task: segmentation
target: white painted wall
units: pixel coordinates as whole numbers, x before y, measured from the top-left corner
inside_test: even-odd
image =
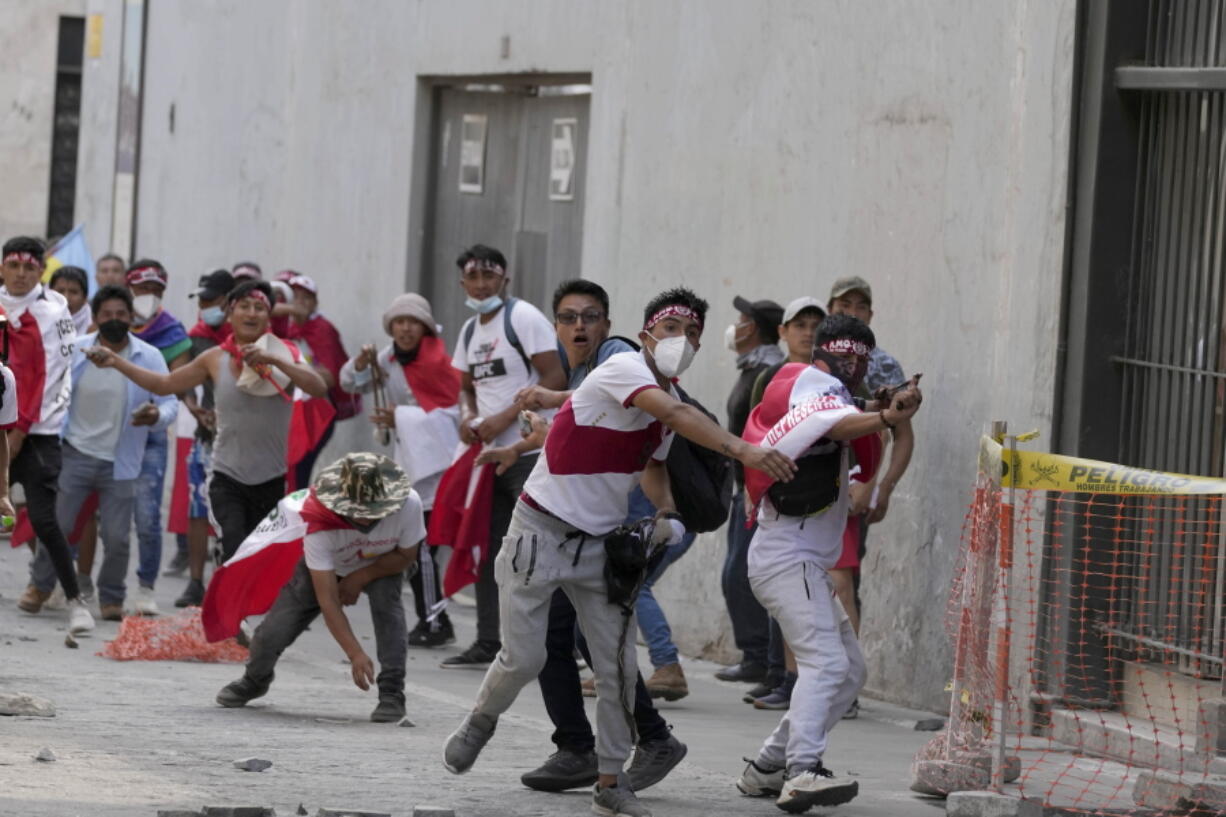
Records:
[[[82,16],[85,0],[5,0],[3,22],[0,26],[0,175],[5,191],[0,198],[0,242],[18,234],[45,237],[50,179],[51,146],[54,110],[59,17],[63,15]]]
[[[527,72],[590,72],[593,84],[583,274],[611,288],[616,332],[633,333],[646,294],[681,281],[712,302],[709,338],[685,385],[720,414],[734,366],[719,342],[736,294],[784,302],[803,293],[825,298],[833,278],[852,272],[867,277],[878,295],[873,329],[908,369],[925,371],[926,405],[918,421],[919,449],[885,524],[873,530],[864,581],[864,639],[874,691],[910,704],[938,705],[951,656],[943,633],[945,597],[974,466],[977,436],[994,417],[1024,428],[1050,429],[1064,221],[1074,0],[1042,4],[948,0],[928,2],[599,2],[595,0],[315,2],[158,3],[150,10],[138,231],[138,252],[160,258],[172,273],[169,307],[190,323],[188,290],[205,269],[251,257],[270,270],[295,266],[321,281],[323,310],[340,326],[350,347],[378,338],[378,314],[393,295],[435,271],[421,271],[410,203],[425,175],[412,161],[425,110],[419,76]],[[688,652],[728,655],[729,640],[718,587],[724,538],[705,536],[659,587],[679,641]],[[364,419],[339,433],[332,450],[369,444]],[[510,37],[510,58],[500,58],[501,37]]]

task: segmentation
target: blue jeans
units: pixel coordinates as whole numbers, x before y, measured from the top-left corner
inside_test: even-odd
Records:
[[[99,493],[99,532],[104,554],[97,579],[98,597],[101,604],[122,604],[126,596],[125,583],[129,560],[129,534],[133,512],[133,500],[137,479],[114,480],[112,463],[83,454],[65,443],[62,448],[63,454],[56,501],[56,514],[62,530],[72,530],[82,506],[91,493]],[[31,583],[45,592],[54,589],[56,574],[45,546],[40,542],[31,569]]]
[[[154,587],[161,565],[163,536],[161,520],[162,500],[169,445],[169,436],[166,430],[158,432],[151,432],[148,436],[140,474],[137,481],[136,500],[134,512],[139,550],[138,579],[143,586]]]
[[[679,545],[667,548],[665,555],[645,580],[636,604],[636,612],[639,628],[647,644],[652,665],[657,669],[679,661],[678,649],[672,640],[671,629],[663,611],[654,597],[652,588],[669,566],[683,556],[693,543],[696,536],[688,532]],[[640,488],[636,487],[630,496],[627,524],[655,515],[656,509],[646,497]]]

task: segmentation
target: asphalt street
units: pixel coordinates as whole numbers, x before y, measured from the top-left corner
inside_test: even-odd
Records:
[[[320,620],[283,655],[271,693],[244,709],[226,710],[213,703],[217,690],[241,674],[240,665],[175,662],[120,662],[96,655],[120,625],[102,622],[77,650],[65,648],[66,612],[47,611],[30,617],[14,606],[25,584],[26,550],[10,550],[3,541],[0,557],[0,692],[25,692],[52,699],[58,710],[56,718],[0,717],[0,816],[43,817],[156,815],[158,809],[261,804],[284,816],[336,806],[410,816],[416,804],[454,808],[457,817],[539,817],[589,814],[590,791],[546,795],[524,788],[517,778],[553,751],[539,688],[530,686],[500,723],[496,736],[470,774],[452,777],[441,765],[441,744],[471,705],[483,674],[476,670],[441,670],[439,660],[463,648],[473,633],[472,610],[453,605],[460,641],[448,648],[409,651],[407,699],[413,729],[368,722],[376,693],[359,691],[349,679],[348,666]],[[684,664],[692,693],[681,701],[659,705],[690,753],[666,780],[641,795],[657,817],[783,814],[770,801],[742,797],[732,783],[777,721],[778,713],[758,711],[739,701],[744,688],[714,680],[715,665],[697,660]],[[846,817],[930,817],[943,812],[943,804],[909,792],[909,765],[915,752],[932,734],[913,731],[915,720],[932,715],[864,699],[859,720],[843,722],[833,733],[826,765],[860,780],[860,796],[849,805],[811,812]],[[374,648],[365,599],[349,610],[356,632]],[[164,577],[157,588],[158,603],[167,611],[185,580]],[[270,769],[256,773],[234,769],[233,760],[253,756],[273,761]],[[45,747],[56,756],[52,763],[33,759]]]

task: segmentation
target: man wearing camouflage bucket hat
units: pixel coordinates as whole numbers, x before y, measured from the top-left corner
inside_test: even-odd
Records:
[[[216,701],[224,707],[238,707],[268,692],[279,656],[321,612],[328,629],[348,658],[354,683],[363,691],[376,683],[380,701],[370,717],[373,722],[398,722],[405,714],[404,680],[407,649],[407,626],[401,598],[402,574],[415,561],[425,530],[421,501],[404,471],[386,456],[362,452],[349,454],[322,470],[310,491],[299,491],[285,498],[221,570],[238,572],[246,559],[269,548],[302,542],[302,556],[251,639],[250,654],[243,677],[221,689]],[[342,607],[354,604],[364,591],[369,599],[380,668],[376,677],[373,663],[354,634]]]

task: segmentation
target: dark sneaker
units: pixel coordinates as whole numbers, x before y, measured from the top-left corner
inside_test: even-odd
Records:
[[[601,788],[598,784],[593,791],[593,803],[591,809],[593,813],[602,817],[652,817],[651,811],[638,800],[633,790],[622,775],[617,786]]]
[[[205,589],[201,580],[197,579],[191,579],[183,592],[174,602],[175,608],[183,608],[191,606],[201,606],[203,602],[205,593]]]
[[[378,723],[398,722],[405,717],[406,711],[403,697],[389,696],[380,696],[379,703],[370,715],[370,721]]]
[[[768,669],[762,664],[754,662],[741,662],[741,663],[727,667],[716,672],[715,677],[722,681],[742,683],[758,683],[764,681]]]
[[[542,766],[521,776],[521,782],[527,787],[538,791],[557,792],[594,785],[598,778],[598,764],[595,752],[579,753],[563,749],[550,756]]]
[[[447,658],[441,663],[441,667],[447,669],[486,669],[495,658],[501,646],[496,642],[488,642],[476,641],[467,649],[458,655]]]
[[[687,755],[688,747],[670,734],[665,738],[653,741],[642,742],[637,746],[626,774],[630,787],[635,791],[642,791],[659,782]]]
[[[438,625],[437,629],[431,630],[429,622],[421,621],[410,631],[408,638],[408,645],[415,647],[424,647],[429,648],[454,643],[455,639],[454,628],[444,612],[437,620]]]
[[[754,797],[779,796],[785,781],[785,768],[779,767],[774,769],[758,764],[755,759],[745,758],[748,765],[736,783],[737,789],[746,795]]]
[[[842,719],[849,720],[858,718],[860,711],[860,706],[857,698],[853,700],[853,701],[846,712],[842,715]]]
[[[847,778],[838,777],[819,762],[814,767],[807,769],[790,769],[787,775],[776,803],[779,808],[790,813],[801,813],[814,806],[834,806],[849,802],[858,795],[858,782]]]
[[[756,709],[769,710],[785,710],[790,708],[790,702],[797,677],[794,673],[789,673],[782,683],[767,695],[754,700],[753,705]]]
[[[242,678],[225,686],[216,697],[216,702],[220,705],[228,708],[241,707],[250,701],[266,694],[272,681],[271,677],[263,684],[257,683],[244,674]]]
[[[175,555],[162,575],[167,576],[180,576],[185,572],[188,567],[188,554],[184,551],[178,551]]]
[[[768,695],[778,687],[784,681],[783,677],[768,675],[766,679],[752,688],[742,696],[742,701],[747,704],[752,704],[756,699],[764,697]]]
[[[494,733],[497,720],[476,712],[468,714],[457,730],[449,736],[444,748],[444,767],[454,774],[463,774],[469,770],[475,762],[481,751]]]

